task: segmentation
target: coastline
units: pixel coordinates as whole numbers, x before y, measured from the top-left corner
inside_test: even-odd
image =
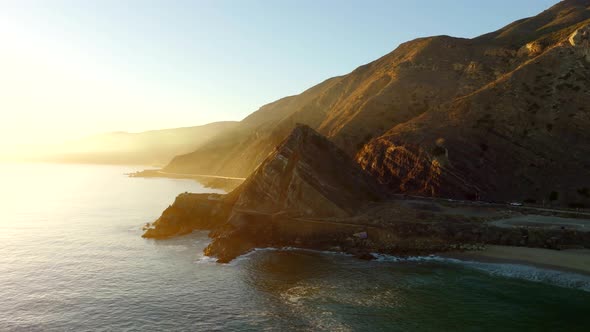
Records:
[[[496,245],[487,245],[482,251],[473,251],[442,253],[438,256],[449,258],[453,258],[461,260],[470,260],[482,262],[501,263],[509,263],[534,266],[541,268],[582,274],[590,276],[590,249],[577,249],[557,250],[538,248],[520,247]]]
[[[244,178],[230,177],[212,175],[190,174],[165,172],[161,169],[148,169],[125,174],[130,177],[141,178],[160,178],[183,179],[189,179],[194,180],[204,185],[206,188],[219,189],[229,192],[237,187],[245,180]]]

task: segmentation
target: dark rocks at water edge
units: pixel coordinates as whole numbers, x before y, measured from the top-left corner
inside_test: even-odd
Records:
[[[182,194],[142,236],[149,238],[163,238],[190,233],[194,230],[210,230],[211,244],[204,250],[207,255],[217,257],[219,262],[226,262],[257,247],[292,247],[331,250],[335,247],[363,259],[371,259],[370,252],[404,255],[428,254],[451,250],[475,250],[486,244],[497,244],[553,248],[567,246],[590,247],[590,232],[566,229],[524,228],[502,228],[489,223],[485,217],[470,217],[460,213],[460,207],[449,207],[445,213],[425,212],[423,207],[409,205],[402,199],[392,199],[379,184],[333,143],[307,126],[300,125],[276,148],[242,185],[226,195],[196,194]]]
[[[160,239],[187,234],[195,230],[209,230],[215,228],[226,219],[230,210],[224,202],[223,195],[215,194],[199,194],[183,193],[176,198],[173,204],[166,208],[160,217],[154,222],[147,227],[144,227],[145,232],[142,236],[145,238],[156,238]]]

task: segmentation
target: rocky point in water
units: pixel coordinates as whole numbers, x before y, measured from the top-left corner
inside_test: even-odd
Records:
[[[356,254],[362,258],[371,258],[367,254],[373,252],[397,254],[427,254],[460,248],[473,249],[484,243],[549,247],[556,247],[561,244],[586,245],[590,243],[589,232],[511,229],[496,227],[481,220],[454,214],[426,214],[392,199],[381,185],[359,167],[348,155],[329,140],[305,125],[299,125],[265,160],[243,184],[227,195],[191,194],[187,193],[179,195],[174,203],[145,231],[144,238],[162,238],[185,234],[198,229],[211,230],[212,243],[204,250],[207,255],[217,257],[219,262],[226,262],[257,247],[294,247],[344,251]]]
[[[296,229],[299,223],[297,218],[342,218],[354,215],[359,210],[368,203],[383,199],[387,195],[378,183],[364,172],[352,159],[330,141],[307,126],[300,125],[275,149],[244,183],[227,195],[185,194],[179,195],[173,205],[166,209],[160,218],[148,228],[143,236],[149,238],[164,238],[176,235],[181,235],[196,229],[212,229],[213,243],[206,249],[208,253],[220,257],[221,261],[226,261],[257,246],[268,245],[275,241],[287,244],[277,233],[277,225],[291,223]],[[292,245],[302,239],[294,238]],[[323,225],[323,221],[317,221],[317,225]]]

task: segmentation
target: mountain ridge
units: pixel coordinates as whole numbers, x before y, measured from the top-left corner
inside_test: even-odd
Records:
[[[586,126],[587,115],[584,78],[588,70],[586,64],[579,67],[578,58],[588,50],[585,46],[572,44],[569,40],[572,35],[590,24],[590,0],[565,0],[535,16],[517,21],[493,32],[470,39],[438,36],[420,38],[400,44],[395,50],[344,75],[329,79],[297,95],[284,98],[262,107],[241,122],[237,129],[189,154],[175,157],[165,169],[173,172],[216,174],[245,177],[251,173],[291,131],[298,122],[308,125],[327,137],[395,192],[410,192],[421,195],[494,200],[514,199],[540,202],[546,199],[559,204],[590,204],[586,197],[574,193],[590,186],[583,177],[580,188],[572,188],[573,181],[553,167],[551,172],[533,172],[525,170],[529,164],[543,164],[536,160],[546,145],[581,145],[584,152],[589,141],[587,136],[576,130],[577,139],[563,129],[575,119],[578,125]],[[584,174],[588,161],[582,157],[575,159],[559,151],[555,154],[573,173]],[[537,193],[517,189],[510,195],[509,185],[495,185],[503,176],[520,183],[516,187],[525,186],[525,182],[536,189]],[[550,123],[551,109],[544,109],[551,102],[550,107],[562,107],[573,116]],[[511,169],[503,166],[501,159],[522,155],[523,145],[531,151],[517,163],[507,162],[520,173],[512,176]],[[432,152],[447,154],[448,147],[435,143],[438,139],[457,145],[452,150],[452,160],[434,156]],[[505,109],[494,114],[496,94],[489,92],[502,89]],[[456,160],[484,160],[489,176],[482,174],[482,169]],[[559,80],[572,70],[578,70],[582,78],[575,82]],[[493,158],[481,156],[482,150],[491,144],[504,154],[494,151]],[[550,189],[541,184],[550,174],[559,188]],[[472,109],[487,109],[480,118],[474,119]],[[509,92],[514,80],[518,80],[519,95]],[[538,99],[541,92],[531,90],[532,86],[545,92],[546,100]],[[525,132],[537,136],[527,139],[518,138]],[[429,130],[439,130],[439,137],[430,137]],[[531,115],[536,109],[535,118],[523,113],[531,106]],[[387,155],[387,141],[396,154]],[[472,138],[480,140],[476,148],[468,141]],[[492,128],[497,116],[500,120],[498,130]],[[546,132],[534,126],[542,122]],[[541,60],[545,61],[543,67],[534,64]],[[504,123],[511,120],[518,128]],[[569,85],[581,90],[571,92]],[[556,191],[559,199],[550,199]],[[443,129],[441,121],[450,124]],[[556,102],[567,99],[574,103]],[[509,138],[497,139],[498,134]],[[482,137],[491,139],[489,145]]]

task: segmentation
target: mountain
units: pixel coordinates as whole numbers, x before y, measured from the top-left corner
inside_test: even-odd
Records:
[[[299,123],[306,124],[327,137],[358,162],[360,166],[393,191],[420,195],[492,200],[544,201],[573,207],[590,206],[590,48],[590,0],[565,0],[534,17],[517,21],[497,31],[472,39],[437,36],[418,39],[404,43],[390,53],[345,75],[327,80],[296,96],[287,97],[262,107],[230,130],[188,154],[175,157],[165,168],[172,172],[213,174],[231,176],[248,176]]]
[[[498,73],[495,78],[471,93],[462,94],[410,120],[395,127],[363,147],[356,157],[361,166],[395,189],[416,194],[505,201],[516,200],[541,203],[555,201],[575,207],[589,206],[590,168],[590,14],[588,1],[565,1],[536,17],[518,22],[497,32],[475,39],[476,44],[516,45],[527,42],[524,46],[500,57],[514,63],[509,71]],[[487,70],[488,66],[481,66],[474,74]]]
[[[138,133],[116,132],[101,134],[55,146],[50,147],[46,153],[40,158],[45,161],[85,163],[128,164],[147,165],[166,165],[174,156],[192,151],[222,133],[236,127],[237,122],[227,121],[229,122],[217,122],[199,126],[148,131]]]

